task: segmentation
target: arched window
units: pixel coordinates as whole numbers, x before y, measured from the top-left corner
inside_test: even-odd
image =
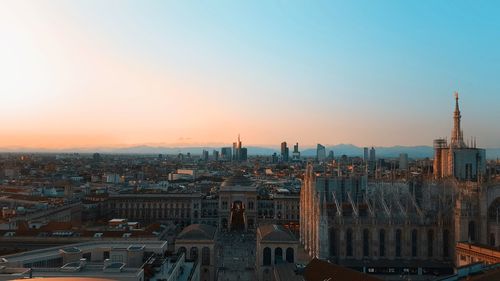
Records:
[[[188,250],[184,247],[180,247],[177,252],[179,256],[183,253],[186,253],[187,251]]]
[[[443,240],[443,257],[449,257],[449,231],[447,230],[443,230],[442,238]]]
[[[353,234],[351,229],[348,229],[346,233],[346,256],[353,256],[353,245],[352,247]]]
[[[210,264],[210,248],[208,247],[203,247],[202,250],[202,265],[207,266],[211,265]]]
[[[401,257],[402,248],[402,244],[401,239],[402,233],[400,229],[397,229],[396,232],[395,239],[396,237],[395,249],[396,257]]]
[[[274,252],[275,256],[275,264],[278,264],[283,262],[283,251],[279,246],[277,249],[276,247]]]
[[[468,237],[472,243],[473,242],[476,240],[476,236],[475,223],[474,221],[470,221],[468,227]]]
[[[254,227],[254,220],[253,219],[249,219],[248,222],[248,228],[253,229]]]
[[[368,229],[364,229],[363,232],[363,256],[369,256],[369,231]]]
[[[418,233],[416,229],[414,229],[412,230],[411,239],[411,245],[412,257],[416,257],[417,255],[418,244],[417,240],[418,238]]]
[[[265,247],[263,251],[263,265],[266,266],[270,266],[271,264],[271,249],[269,247]]]
[[[196,247],[192,247],[190,250],[190,259],[195,260],[199,259],[198,258],[198,248]]]
[[[385,255],[385,230],[383,229],[382,228],[379,232],[379,255],[382,257],[386,256]]]
[[[428,257],[432,257],[433,255],[433,248],[434,238],[434,234],[433,230],[428,230],[427,237],[427,249]]]
[[[286,254],[286,261],[289,263],[294,263],[294,249],[290,247],[288,249],[287,247]]]
[[[330,256],[335,256],[337,255],[336,250],[336,234],[335,229],[331,228],[329,234],[329,250]]]

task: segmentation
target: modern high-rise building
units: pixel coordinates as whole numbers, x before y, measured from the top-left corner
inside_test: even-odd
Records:
[[[369,154],[369,161],[372,162],[376,162],[376,149],[375,151],[374,147],[371,147]]]
[[[248,157],[248,155],[247,148],[243,147],[241,149],[240,147],[239,160],[237,161],[247,161]]]
[[[363,161],[366,162],[369,160],[369,151],[368,147],[364,147],[363,150],[364,154],[363,152]]]
[[[408,154],[406,153],[401,153],[399,159],[399,169],[402,170],[407,170],[408,168]]]
[[[204,161],[208,161],[209,157],[209,152],[207,150],[203,150],[202,155],[202,160]]]
[[[297,142],[294,146],[294,149],[292,155],[292,160],[294,161],[298,161],[300,160],[300,156],[299,145]]]
[[[215,150],[213,150],[213,157],[214,161],[218,161],[219,159],[219,151]]]
[[[288,162],[289,158],[289,149],[286,142],[282,142],[281,145],[281,160],[284,162]]]
[[[376,169],[377,164],[376,161],[376,151],[373,146],[370,150],[369,152],[369,156],[368,167],[371,172],[374,172]]]
[[[317,161],[322,161],[326,159],[326,150],[325,146],[321,145],[322,144],[317,144],[317,150],[316,157]]]
[[[221,156],[222,160],[227,161],[231,161],[233,157],[232,156],[232,148],[230,147],[225,147],[221,148]]]
[[[332,150],[330,150],[328,154],[328,160],[334,160],[334,151]]]
[[[233,151],[232,160],[238,162],[247,160],[247,148],[243,148],[242,145],[242,143],[240,139],[240,135],[238,135],[238,139],[236,143],[235,141],[233,144]]]

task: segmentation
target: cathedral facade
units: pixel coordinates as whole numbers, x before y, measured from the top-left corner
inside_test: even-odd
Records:
[[[460,128],[460,112],[456,95],[456,108],[454,114],[454,125],[450,145],[443,140],[437,143],[433,175],[411,174],[405,179],[388,182],[359,180],[365,175],[340,175],[334,171],[328,171],[311,163],[307,167],[301,192],[300,212],[300,241],[309,256],[329,260],[335,263],[369,273],[378,274],[420,274],[447,274],[452,272],[460,257],[456,255],[455,248],[458,242],[463,241],[496,247],[500,245],[499,209],[500,203],[500,179],[487,176],[485,149],[477,149],[473,140],[468,146],[463,139],[463,134]]]

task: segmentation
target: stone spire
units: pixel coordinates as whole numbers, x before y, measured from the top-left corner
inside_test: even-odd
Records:
[[[461,115],[459,105],[459,99],[458,92],[455,92],[455,101],[456,101],[454,114],[453,116],[454,122],[454,126],[452,131],[451,142],[450,146],[454,148],[460,148],[465,147],[465,145],[463,139],[463,133],[461,130]]]

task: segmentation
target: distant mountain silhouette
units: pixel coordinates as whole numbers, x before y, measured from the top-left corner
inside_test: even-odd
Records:
[[[200,155],[203,150],[208,150],[211,156],[213,150],[220,150],[221,146],[175,147],[153,146],[141,145],[136,146],[117,148],[82,148],[60,149],[8,148],[0,148],[0,152],[30,152],[53,153],[92,153],[96,152],[100,153],[117,154],[176,154],[181,153],[185,154],[189,152],[194,155]],[[433,158],[433,150],[432,146],[392,146],[390,147],[375,147],[377,158],[388,158],[399,157],[400,153],[407,153],[410,158]],[[333,150],[336,158],[342,155],[363,157],[363,148],[350,144],[339,144],[326,147],[327,152]],[[269,156],[275,153],[280,154],[279,149],[275,148],[255,146],[247,146],[249,155],[256,155]],[[500,157],[500,148],[491,148],[486,150],[486,155],[488,159],[495,159]],[[316,157],[316,148],[307,147],[300,150],[302,157]]]

